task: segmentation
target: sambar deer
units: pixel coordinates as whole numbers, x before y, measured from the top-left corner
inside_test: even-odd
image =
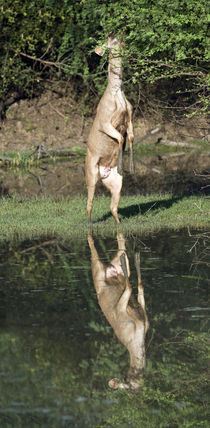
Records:
[[[88,191],[87,214],[90,222],[96,183],[100,180],[111,193],[111,212],[117,223],[119,223],[118,212],[118,208],[122,184],[122,153],[127,136],[129,141],[130,151],[130,171],[132,174],[134,170],[133,163],[133,142],[134,138],[132,122],[132,109],[131,105],[126,98],[122,89],[122,57],[123,43],[121,39],[117,38],[114,34],[110,33],[107,44],[110,51],[109,57],[108,74],[108,84],[104,93],[98,105],[96,115],[88,138],[87,147],[85,171],[86,175],[86,182]],[[96,52],[100,55],[104,54],[101,49],[97,47]]]
[[[117,234],[118,250],[116,255],[108,266],[101,262],[92,236],[88,235],[88,241],[91,252],[91,260],[93,280],[99,304],[106,318],[112,327],[117,337],[129,352],[130,358],[130,366],[126,380],[123,382],[115,378],[109,381],[109,386],[114,389],[118,388],[125,389],[138,389],[141,385],[146,358],[145,357],[145,336],[149,326],[145,308],[144,292],[141,280],[140,265],[140,259],[139,254],[135,256],[135,261],[138,280],[138,299],[132,293],[132,287],[129,281],[130,271],[128,258],[126,254],[125,244],[125,240],[122,234]]]

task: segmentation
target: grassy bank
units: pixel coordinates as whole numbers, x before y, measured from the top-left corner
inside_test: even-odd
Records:
[[[17,239],[20,240],[29,239],[37,237],[54,237],[63,238],[84,236],[91,228],[93,233],[108,236],[115,234],[118,229],[126,234],[155,232],[165,228],[176,230],[186,227],[203,229],[210,227],[209,199],[196,196],[181,198],[172,197],[169,195],[150,195],[145,197],[141,196],[127,196],[121,198],[119,209],[119,216],[121,220],[121,224],[117,227],[110,213],[109,207],[110,201],[109,197],[102,196],[95,198],[92,218],[93,222],[91,226],[88,225],[86,214],[86,198],[82,196],[78,196],[72,199],[67,199],[57,202],[48,197],[37,198],[32,200],[21,200],[17,198],[3,198],[0,202],[0,241]]]

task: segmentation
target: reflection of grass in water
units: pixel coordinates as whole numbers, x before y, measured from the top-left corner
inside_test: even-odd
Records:
[[[92,216],[93,224],[88,226],[86,214],[86,198],[82,196],[78,196],[74,198],[56,202],[52,198],[46,197],[36,198],[32,200],[19,199],[15,197],[10,199],[6,198],[1,200],[1,215],[0,220],[1,240],[8,239],[23,239],[41,236],[53,236],[65,238],[77,236],[84,236],[90,229],[97,234],[103,234],[107,236],[112,236],[116,231],[116,225],[111,215],[109,207],[111,198],[102,196],[95,198]],[[125,196],[121,198],[119,213],[121,220],[118,230],[128,234],[141,232],[142,233],[147,233],[165,228],[176,230],[186,227],[195,228],[206,228],[209,226],[208,203],[207,199],[197,196],[181,198],[175,198],[168,195],[150,195],[145,197],[141,196]]]
[[[207,335],[203,333],[195,334],[192,332],[185,332],[177,328],[171,335],[170,340],[163,339],[162,343],[153,344],[152,350],[148,361],[144,379],[144,384],[139,394],[123,393],[114,396],[115,401],[112,406],[112,411],[106,418],[106,424],[109,426],[126,426],[126,422],[132,421],[131,426],[159,427],[177,427],[182,426],[187,427],[196,426],[202,426],[207,428],[208,424],[207,407],[207,357],[208,353],[207,340]],[[165,320],[167,324],[167,316]],[[157,323],[154,327],[158,327]]]
[[[160,314],[161,320],[157,319],[153,321],[154,338],[147,353],[148,359],[142,387],[138,392],[109,390],[107,383],[111,376],[126,374],[128,363],[128,356],[124,349],[114,337],[105,329],[97,334],[93,325],[92,340],[86,343],[86,349],[82,355],[78,341],[53,341],[47,330],[44,336],[42,331],[41,337],[35,336],[32,344],[30,338],[25,333],[25,341],[15,333],[1,335],[1,370],[4,375],[1,380],[4,392],[0,399],[2,410],[12,406],[13,412],[6,411],[0,412],[0,420],[7,426],[5,422],[15,423],[20,418],[20,424],[32,415],[37,423],[47,423],[43,426],[57,426],[63,415],[67,414],[72,416],[72,426],[79,422],[79,426],[104,426],[163,427],[170,426],[177,427],[182,426],[187,427],[202,426],[207,428],[207,359],[208,351],[206,334],[201,332],[197,334],[193,332],[171,327],[171,321],[166,314]],[[169,332],[166,337],[161,337],[158,333],[163,317]],[[14,402],[22,403],[22,413],[16,408]],[[44,416],[42,409],[49,409],[49,413]],[[31,349],[26,354],[25,349]],[[102,333],[104,340],[100,340]],[[90,423],[86,425],[87,418]]]

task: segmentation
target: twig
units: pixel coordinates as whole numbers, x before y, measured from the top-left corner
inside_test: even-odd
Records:
[[[154,336],[154,331],[152,330],[151,338],[150,339],[147,345],[146,352],[150,346]]]
[[[184,142],[178,142],[162,139],[161,138],[160,143],[168,146],[185,147],[191,148],[195,148],[199,147],[197,145]]]
[[[196,246],[199,241],[199,238],[197,238],[197,239],[193,245],[187,252],[189,253],[193,252],[192,251]],[[191,234],[190,236],[192,236]]]
[[[44,154],[50,157],[52,157],[52,156],[49,152],[45,147],[43,144],[38,144],[38,146],[37,144],[35,148],[29,155],[29,157],[33,156],[37,151],[38,153],[38,155],[37,156],[39,160],[43,155]]]
[[[43,248],[41,247],[43,246],[40,247],[42,251],[46,256],[48,259],[50,264],[53,265],[53,257],[48,251]]]
[[[151,207],[147,210],[145,214],[147,214],[157,203],[158,202],[154,202]]]
[[[140,143],[151,136],[152,136],[161,131],[162,129],[161,127],[157,127],[154,129],[150,130],[142,137],[138,140],[133,143],[135,145]]]
[[[162,173],[159,169],[155,168],[152,167],[148,165],[142,161],[140,160],[136,160],[135,163],[143,165],[143,166],[152,171],[159,174],[163,174]]]
[[[70,149],[65,148],[61,149],[63,148],[59,149],[52,149],[50,152],[52,156],[77,156],[81,154],[83,153],[79,153],[75,151],[75,152]]]
[[[210,214],[210,211],[208,212],[205,211],[200,208],[197,204],[198,203],[194,203],[194,204],[201,212],[201,213],[206,215]]]
[[[37,182],[40,187],[41,194],[43,191],[43,186],[41,178],[35,174],[30,171],[28,171],[31,176],[32,174],[32,178],[33,176],[37,181]]]
[[[210,180],[210,174],[206,173],[208,174],[204,174],[196,173],[196,171],[194,171],[194,175],[196,176],[206,178],[204,179],[209,178]]]
[[[53,66],[60,69],[62,65],[62,63],[55,62],[49,61],[44,60],[40,58],[34,57],[23,52],[19,52],[13,49],[11,50],[16,53],[18,55],[20,55],[27,58],[32,60],[36,62],[40,62],[40,63],[45,65],[49,67]]]
[[[67,120],[67,117],[62,113],[54,107],[53,106],[49,101],[49,105],[52,109],[53,110],[59,115],[66,120]]]
[[[175,69],[177,69],[177,64],[175,63],[165,63],[161,61],[157,60],[149,60],[145,58],[144,61],[144,63],[150,64],[154,64],[159,67],[165,67]],[[196,76],[200,76],[202,77],[206,75],[207,73],[207,72],[205,73],[199,70],[198,71],[194,71],[191,69],[185,72],[181,72],[181,74],[179,70],[179,74],[186,75]]]
[[[43,57],[44,59],[44,56],[48,53],[52,46],[53,36],[50,40],[46,50],[40,58],[42,60]]]
[[[44,246],[47,246],[55,243],[57,241],[55,240],[50,240],[46,241],[40,244],[35,245],[21,251],[20,250],[20,254],[23,254],[31,251],[32,250],[40,248]]]
[[[203,179],[207,180],[210,179],[210,173],[208,172],[205,174],[198,173],[195,171],[193,171],[195,176],[200,177]],[[202,189],[200,190],[203,190],[209,187],[210,187],[210,184],[206,184],[200,188]]]
[[[4,162],[8,162],[9,163],[13,161],[14,160],[10,157],[8,157],[0,156],[0,161]]]
[[[176,153],[171,153],[167,155],[163,155],[162,154],[161,159],[166,160],[170,158],[182,156],[186,155],[186,153],[184,152],[180,152]]]
[[[184,385],[186,385],[200,382],[200,376],[196,377],[198,378],[186,380],[186,379],[181,380],[181,384]],[[168,394],[173,394],[180,389],[180,386],[177,387],[169,391],[168,390]],[[208,376],[204,379],[207,380],[208,380]],[[184,391],[184,386],[183,389]]]

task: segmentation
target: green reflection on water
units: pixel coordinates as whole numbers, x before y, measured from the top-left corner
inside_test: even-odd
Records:
[[[1,298],[0,303],[0,421],[2,427],[52,426],[134,426],[162,427],[197,426],[207,427],[207,297],[208,283],[206,243],[201,238],[196,248],[190,251],[196,239],[183,233],[165,233],[142,239],[137,236],[127,240],[126,245],[131,271],[130,279],[133,286],[133,293],[137,295],[136,274],[134,267],[134,252],[139,249],[141,254],[141,271],[148,317],[150,326],[146,340],[146,352],[147,366],[142,387],[138,392],[109,390],[108,381],[114,377],[122,378],[128,373],[129,357],[125,348],[119,341],[99,308],[91,274],[90,253],[86,238],[82,241],[63,242],[51,241],[32,241],[13,247],[6,244],[1,248],[0,283]],[[116,240],[98,238],[95,243],[102,262],[107,263],[113,258],[118,246]]]

